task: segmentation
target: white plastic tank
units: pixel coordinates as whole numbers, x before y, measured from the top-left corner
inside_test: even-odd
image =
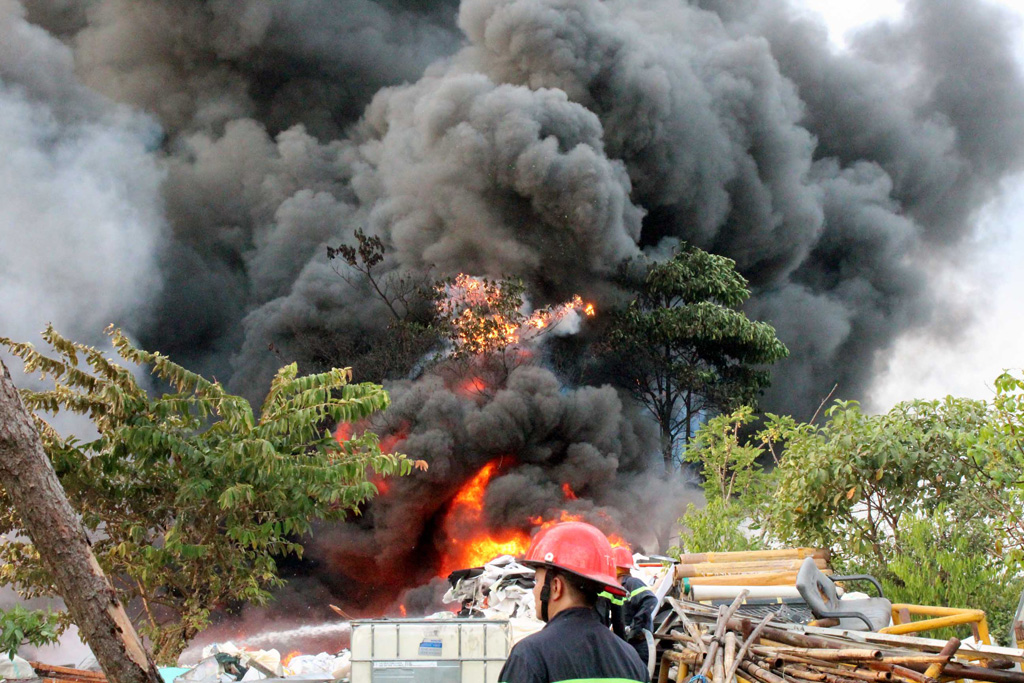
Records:
[[[373,619],[353,621],[351,641],[352,664],[351,683],[497,683],[499,673],[511,648],[512,640],[509,622],[505,620],[461,619],[432,620],[416,619]]]

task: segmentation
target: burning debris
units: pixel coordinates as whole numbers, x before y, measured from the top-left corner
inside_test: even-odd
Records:
[[[449,322],[454,329],[455,354],[481,355],[536,341],[542,335],[548,333],[574,333],[578,331],[580,315],[590,317],[595,315],[594,304],[585,304],[580,296],[575,294],[569,302],[539,309],[527,314],[522,312],[517,304],[521,299],[521,290],[507,291],[512,283],[502,284],[460,273],[450,282],[439,287],[438,313],[441,319]]]

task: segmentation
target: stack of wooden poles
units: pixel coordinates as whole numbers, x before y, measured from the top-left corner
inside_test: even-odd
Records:
[[[926,639],[908,638],[898,645],[869,643],[845,637],[843,631],[836,630],[834,635],[810,634],[789,626],[771,625],[772,613],[757,621],[735,614],[747,595],[743,591],[730,605],[713,608],[698,603],[670,600],[676,617],[666,622],[654,637],[670,644],[661,661],[659,683],[667,683],[674,667],[676,683],[734,683],[738,680],[754,683],[934,683],[958,679],[966,679],[996,683],[1024,683],[1024,674],[1006,670],[1010,662],[989,659],[984,667],[952,660],[962,644],[952,637],[935,653],[935,647],[925,647]]]

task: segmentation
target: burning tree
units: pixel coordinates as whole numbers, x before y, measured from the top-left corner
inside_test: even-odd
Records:
[[[594,316],[594,307],[590,304],[585,304],[579,294],[563,304],[538,309],[529,314],[523,312],[525,287],[521,280],[512,277],[497,281],[460,274],[454,278],[441,282],[438,286],[439,295],[437,306],[439,319],[447,330],[447,337],[452,345],[451,355],[459,359],[491,354],[503,354],[509,350],[518,350],[520,346],[553,330],[570,315]]]
[[[777,339],[772,325],[749,320],[739,308],[751,294],[744,277],[736,272],[733,260],[691,247],[680,250],[670,261],[649,264],[635,288],[637,297],[626,309],[615,314],[608,339],[614,377],[654,416],[661,430],[663,456],[667,472],[674,469],[676,445],[689,443],[699,416],[730,410],[741,405],[754,405],[760,390],[769,384],[770,372],[764,367],[789,355],[787,347]]]
[[[25,362],[26,371],[38,371],[55,382],[51,391],[22,391],[63,488],[93,539],[94,553],[125,603],[132,601],[139,607],[138,628],[151,639],[157,661],[174,661],[185,643],[207,624],[211,609],[237,601],[265,603],[271,587],[281,584],[275,558],[304,551],[297,539],[309,531],[313,519],[342,519],[376,492],[368,473],[407,474],[412,464],[401,455],[381,453],[376,435],[367,431],[340,443],[327,428],[334,422],[359,420],[387,407],[390,399],[379,385],[352,383],[348,368],[300,378],[294,363],[279,370],[257,417],[247,401],[162,356],[137,349],[117,330],[109,331],[116,351],[128,364],[152,367],[152,373],[174,391],[153,398],[141,387],[131,371],[107,359],[98,349],[71,342],[48,328],[43,337],[58,354],[51,359],[30,346],[0,337],[0,343]],[[17,582],[27,596],[54,594],[55,586],[47,567],[41,566],[34,549],[16,536],[24,525],[6,494],[0,500],[3,509],[1,533],[13,535],[0,547],[6,567],[5,578]],[[59,435],[43,417],[63,411],[89,416],[99,436],[89,441]]]

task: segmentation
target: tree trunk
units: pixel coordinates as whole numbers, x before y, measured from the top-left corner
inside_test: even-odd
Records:
[[[665,467],[666,475],[671,476],[674,471],[673,442],[670,425],[663,423],[661,426],[661,437],[662,453]]]
[[[41,440],[4,363],[0,359],[0,483],[10,496],[27,532],[44,563],[50,571],[76,625],[95,655],[110,683],[160,683],[160,676],[97,561],[80,520],[72,508],[45,452]]]

